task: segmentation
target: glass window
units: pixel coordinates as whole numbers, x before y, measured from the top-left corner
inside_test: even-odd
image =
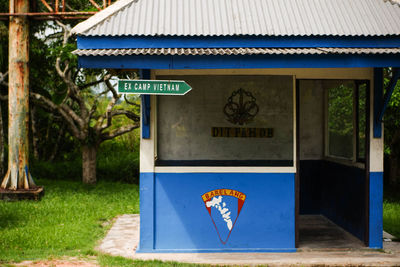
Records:
[[[327,154],[331,156],[354,160],[362,162],[365,161],[365,150],[367,126],[367,108],[369,84],[365,81],[323,81],[327,94]]]
[[[160,80],[184,80],[194,89],[183,96],[157,96],[157,164],[162,165],[169,162],[173,165],[222,165],[293,166],[293,76],[202,76],[156,76]]]
[[[346,82],[348,83],[329,81],[331,82],[325,83],[327,85],[328,99],[328,147],[329,155],[339,157],[351,159],[353,158],[353,134],[354,130],[353,123],[353,100],[354,82]]]

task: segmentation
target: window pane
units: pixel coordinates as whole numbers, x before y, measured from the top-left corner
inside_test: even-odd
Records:
[[[325,83],[328,89],[328,142],[329,155],[351,159],[353,156],[353,95],[354,82],[346,82],[330,81]]]
[[[156,76],[160,80],[184,80],[194,89],[183,96],[161,96],[157,97],[158,140],[157,144],[158,156],[159,161],[273,161],[272,166],[278,161],[293,161],[293,80],[291,76],[202,76]]]

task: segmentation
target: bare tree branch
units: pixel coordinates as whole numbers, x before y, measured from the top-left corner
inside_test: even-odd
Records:
[[[111,126],[112,122],[112,117],[111,113],[113,108],[115,105],[118,99],[113,97],[111,101],[109,103],[107,107],[106,112],[103,116],[103,118],[101,122],[99,131],[101,131]],[[104,124],[104,119],[106,119],[106,124]]]
[[[0,72],[0,84],[4,86],[8,87],[8,83],[5,81],[7,76],[8,76],[8,71],[4,73],[4,74]]]
[[[126,94],[124,94],[124,99],[126,102],[127,103],[130,105],[137,106],[135,107],[140,107],[140,105],[130,101],[127,99]]]
[[[108,90],[106,90],[102,92],[96,96],[92,105],[91,109],[89,113],[89,117],[90,119],[93,118],[93,114],[96,112],[98,105],[98,101],[100,97],[108,93]]]
[[[104,130],[111,126],[112,122],[112,110],[118,100],[120,99],[121,95],[119,95],[111,84],[109,80],[105,80],[105,83],[107,87],[112,93],[113,97],[112,99],[107,106],[106,111],[106,112],[100,119],[100,123],[97,123],[97,125],[95,128],[98,133],[99,133]],[[106,123],[104,123],[104,120],[106,120]]]
[[[79,104],[80,108],[81,114],[83,121],[89,121],[89,112],[86,107],[84,99],[79,95],[79,87],[77,86],[72,78],[69,66],[69,61],[67,60],[64,61],[64,70],[61,69],[61,56],[57,56],[55,67],[58,74],[63,80],[66,84],[68,88],[68,95]],[[63,36],[63,47],[66,46],[71,35],[70,30],[67,25],[63,24],[60,20],[56,20],[56,22],[59,26],[63,28],[64,35]]]
[[[58,112],[64,119],[67,122],[70,129],[73,135],[79,140],[84,140],[85,138],[84,134],[82,133],[82,129],[80,129],[76,126],[74,121],[71,117],[71,113],[65,111],[67,110],[55,104],[49,99],[39,94],[31,92],[30,95],[32,98],[32,100],[41,105],[49,110]]]
[[[61,104],[57,107],[59,107],[65,111],[70,117],[76,121],[81,128],[84,128],[85,122],[82,118],[77,115],[74,110],[67,105],[65,104]]]
[[[106,75],[100,79],[83,85],[80,85],[79,87],[81,90],[86,88],[89,87],[99,84],[106,81],[107,80],[108,80],[112,77],[110,76],[112,75],[108,74]]]
[[[64,35],[63,40],[63,46],[65,46],[66,45],[71,34],[70,35],[70,30],[67,25],[63,24],[61,21],[57,20],[54,21],[59,25],[59,26],[63,28]]]
[[[128,110],[119,109],[111,111],[111,115],[112,117],[121,115],[125,115],[128,118],[136,122],[138,122],[140,121],[140,117],[136,114]]]
[[[103,140],[107,140],[112,139],[116,137],[124,134],[134,130],[135,129],[139,128],[139,124],[135,124],[133,125],[129,125],[121,127],[113,131],[104,133],[101,134],[101,139]]]
[[[113,94],[113,98],[117,99],[117,100],[122,96],[118,94],[113,86],[112,86],[110,81],[109,80],[105,80],[105,83],[108,88],[112,93]]]

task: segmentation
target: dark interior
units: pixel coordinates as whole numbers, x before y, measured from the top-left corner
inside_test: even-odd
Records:
[[[302,160],[300,163],[300,215],[313,214],[321,214],[336,224],[352,234],[361,240],[365,242],[364,235],[366,227],[365,220],[365,171],[359,168],[345,165],[325,160]]]

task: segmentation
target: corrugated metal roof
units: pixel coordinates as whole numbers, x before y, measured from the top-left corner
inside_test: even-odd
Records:
[[[114,4],[73,28],[73,32],[80,35],[89,36],[222,36],[245,35],[281,36],[304,36],[319,35],[342,36],[373,36],[400,35],[400,6],[395,4],[399,0],[119,0]]]
[[[80,56],[114,56],[137,55],[260,55],[267,54],[272,55],[285,54],[289,55],[304,54],[315,54],[319,55],[328,54],[400,54],[400,48],[143,48],[139,49],[82,49],[73,51],[73,54]]]

